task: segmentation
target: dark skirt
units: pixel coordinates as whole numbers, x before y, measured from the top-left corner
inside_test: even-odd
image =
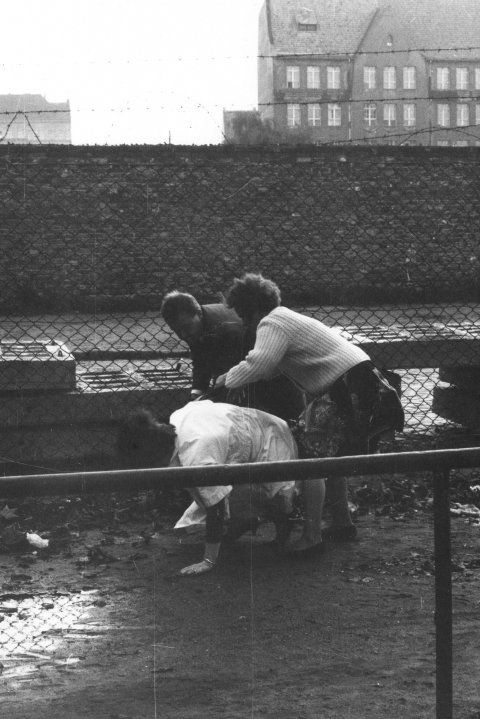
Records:
[[[313,399],[307,406],[294,429],[300,457],[317,457],[340,456],[367,454],[374,450],[379,436],[390,430],[402,431],[404,422],[404,414],[398,393],[383,374],[374,365],[371,361],[365,361],[355,366],[336,380],[327,392]]]

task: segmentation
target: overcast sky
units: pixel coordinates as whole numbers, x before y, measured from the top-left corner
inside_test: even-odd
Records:
[[[263,0],[184,0],[177,2],[161,0],[18,0],[14,3],[2,3],[2,40],[0,44],[0,94],[39,93],[51,101],[70,101],[72,112],[72,139],[75,144],[131,144],[141,143],[208,144],[222,142],[222,109],[252,109],[257,103],[256,63],[258,16]]]

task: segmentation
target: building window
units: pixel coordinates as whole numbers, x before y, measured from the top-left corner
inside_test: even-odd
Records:
[[[327,89],[340,89],[340,66],[327,66]]]
[[[376,68],[373,66],[364,66],[363,71],[364,89],[376,89]]]
[[[480,90],[480,68],[476,66],[475,71],[475,89]]]
[[[308,125],[311,127],[317,127],[321,125],[321,107],[319,103],[312,103],[307,105],[308,111]]]
[[[438,90],[445,90],[449,89],[450,82],[449,81],[449,67],[436,67],[436,85]]]
[[[299,127],[301,123],[300,104],[287,104],[287,124],[289,128]]]
[[[405,127],[412,127],[416,125],[416,105],[413,103],[407,103],[403,105],[403,123]]]
[[[301,31],[316,31],[317,29],[317,25],[312,23],[298,23],[298,30]]]
[[[457,104],[456,110],[457,126],[469,126],[469,106],[465,103]]]
[[[329,103],[327,107],[328,113],[328,126],[341,126],[341,108],[339,104],[333,103]]]
[[[307,89],[320,89],[320,67],[314,66],[307,66]]]
[[[396,67],[385,67],[383,71],[383,85],[384,89],[396,89]]]
[[[448,140],[438,140],[436,144],[439,147],[448,147],[449,145],[449,144]]]
[[[476,103],[475,108],[475,123],[476,125],[480,125],[480,103]]]
[[[464,90],[468,89],[468,68],[456,68],[456,89]]]
[[[376,116],[376,103],[366,103],[364,106],[364,121],[366,125],[370,127],[376,124],[377,117]]]
[[[287,87],[289,88],[296,89],[300,87],[300,68],[297,66],[287,66]]]
[[[468,141],[464,140],[458,140],[453,143],[454,146],[459,147],[464,147],[468,146]]]
[[[437,124],[444,127],[449,127],[450,123],[450,109],[448,104],[440,103],[437,106]]]
[[[383,118],[384,122],[387,127],[394,127],[396,123],[396,104],[386,103],[383,107]]]
[[[403,69],[403,89],[416,89],[416,68],[411,66],[404,66]]]

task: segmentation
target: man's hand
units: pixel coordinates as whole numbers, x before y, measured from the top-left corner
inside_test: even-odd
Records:
[[[202,574],[211,570],[215,565],[215,563],[204,559],[200,562],[192,565],[187,566],[180,570],[180,574],[185,576],[188,575],[195,575]]]

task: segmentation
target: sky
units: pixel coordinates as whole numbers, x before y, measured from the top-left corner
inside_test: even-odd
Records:
[[[223,109],[254,109],[257,104],[257,82],[256,67],[258,16],[263,0],[184,0],[177,2],[162,0],[19,0],[2,6],[2,39],[0,45],[0,94],[39,93],[51,102],[70,101],[72,121],[72,143],[77,144],[216,144],[223,142]]]

